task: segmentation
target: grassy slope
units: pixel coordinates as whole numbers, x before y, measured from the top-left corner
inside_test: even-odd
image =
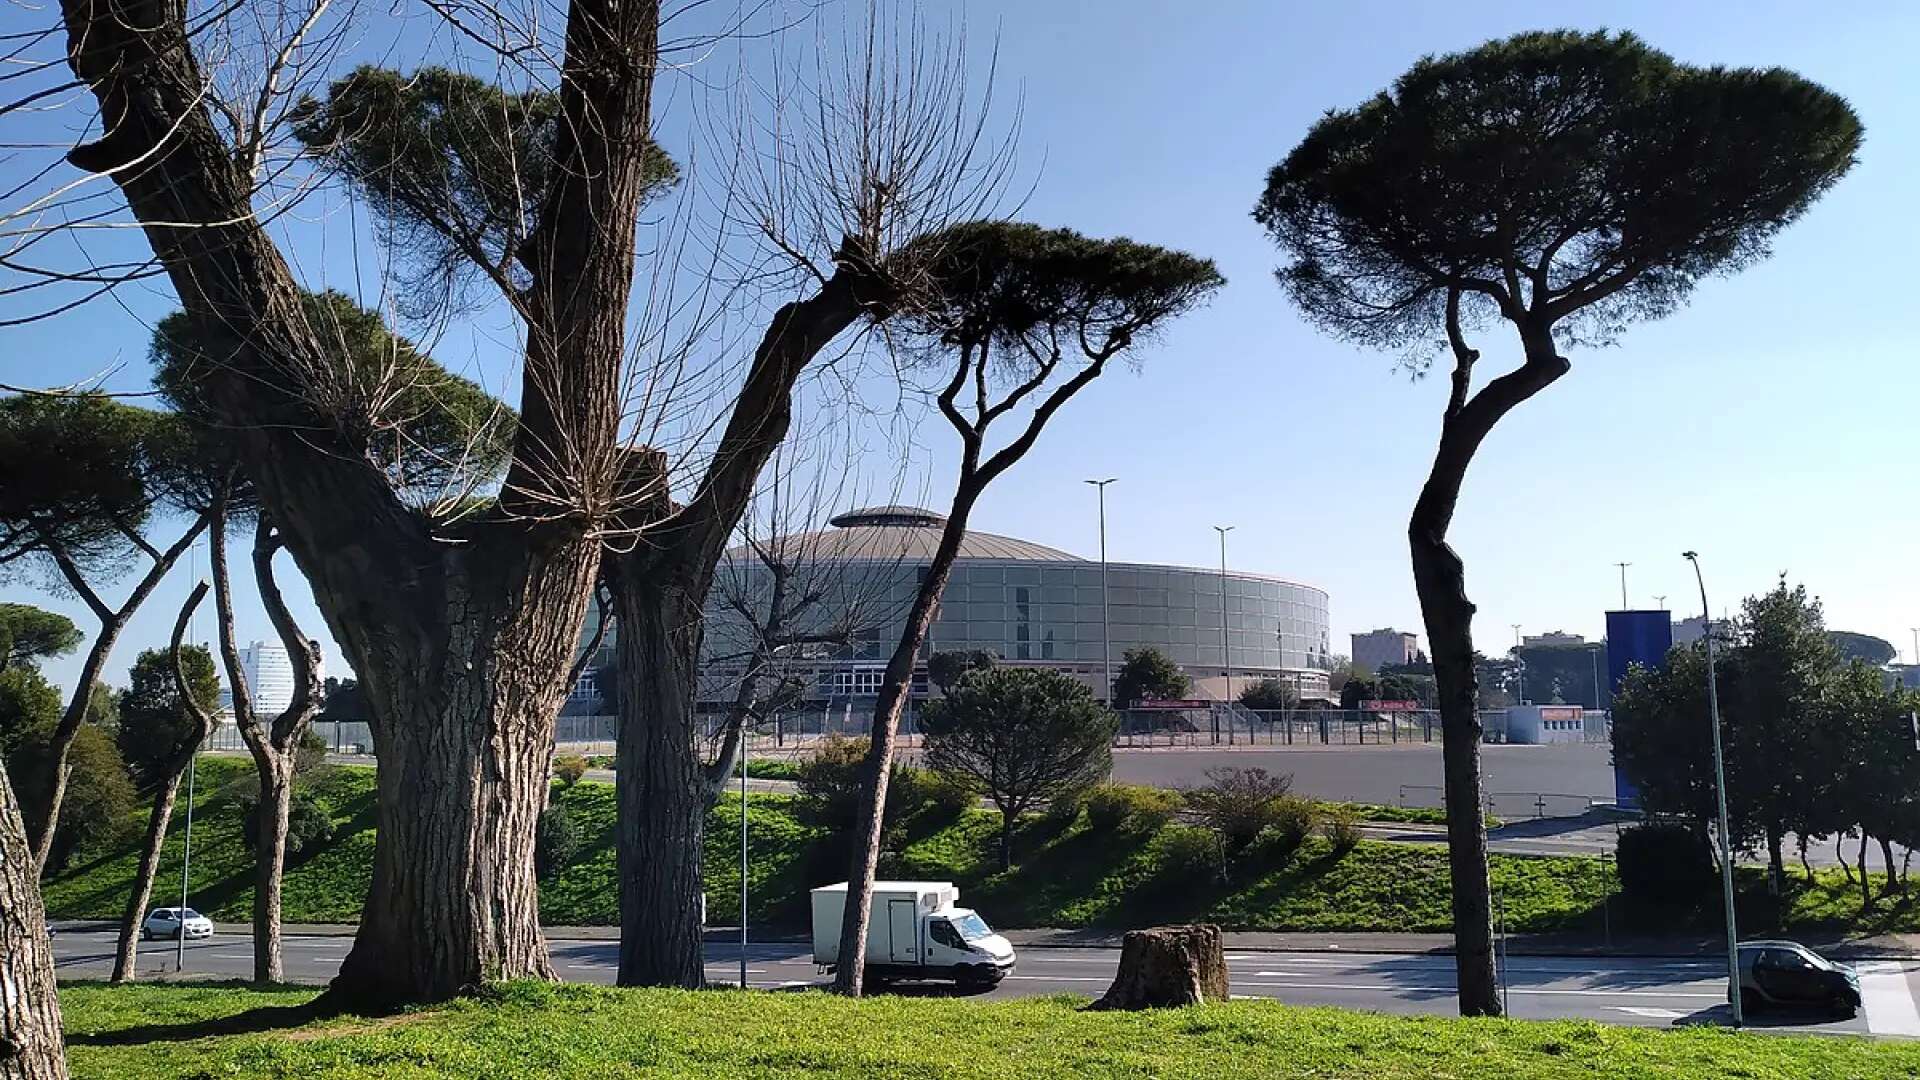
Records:
[[[1568,1080],[1606,1077],[1890,1080],[1920,1073],[1920,1045],[1843,1039],[1772,1037],[1709,1029],[1639,1030],[1576,1022],[1519,1022],[1397,1017],[1239,1001],[1194,1009],[1125,1013],[1084,1013],[1084,999],[1058,998],[994,1002],[883,997],[856,1002],[814,993],[632,991],[519,984],[478,1000],[381,1020],[335,1017],[287,1030],[211,1036],[205,1023],[257,1008],[299,1005],[314,992],[144,986],[67,988],[63,992],[74,1076],[125,1079],[230,1075],[364,1077],[415,1075],[494,1077],[641,1075],[653,1077],[937,1077],[949,1080],[1108,1077],[1356,1080]]]
[[[1179,824],[1144,833],[1100,833],[1079,819],[1065,827],[1032,820],[1019,836],[1019,866],[1005,873],[997,868],[997,816],[973,810],[952,821],[909,821],[882,871],[894,875],[955,880],[993,921],[1003,926],[1128,927],[1159,921],[1204,918],[1244,929],[1441,931],[1448,928],[1449,887],[1442,850],[1367,842],[1338,856],[1322,839],[1309,839],[1294,852],[1258,846],[1232,859],[1222,875],[1204,834]],[[287,921],[354,921],[370,874],[373,842],[373,774],[366,768],[329,769],[314,789],[339,824],[334,839],[290,865],[285,895]],[[752,918],[759,924],[802,925],[808,887],[844,876],[844,858],[823,829],[796,820],[789,796],[755,795],[750,804]],[[246,921],[251,907],[251,856],[241,840],[238,816],[217,792],[250,768],[244,761],[209,759],[201,764],[191,893],[193,905],[223,921]],[[555,794],[575,813],[583,844],[572,865],[543,888],[543,917],[549,924],[608,925],[617,921],[612,785],[587,782]],[[1598,927],[1604,868],[1594,859],[1493,858],[1493,873],[1514,930]],[[65,917],[118,917],[136,853],[129,847],[86,858],[44,887],[50,911]],[[706,838],[710,920],[722,924],[738,917],[738,800],[729,794],[717,809]],[[1854,926],[1859,900],[1837,873],[1795,893],[1788,921],[1794,927]],[[177,813],[160,874],[156,903],[177,884],[184,817]],[[1920,923],[1911,903],[1884,907],[1863,929],[1911,928]]]

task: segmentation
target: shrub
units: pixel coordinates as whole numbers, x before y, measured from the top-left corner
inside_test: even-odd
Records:
[[[1354,848],[1361,838],[1359,813],[1350,806],[1343,804],[1331,804],[1322,812],[1320,827],[1323,835],[1337,853],[1344,853]]]
[[[833,735],[823,741],[817,749],[800,760],[796,769],[795,780],[802,816],[812,824],[844,829],[854,821],[861,790],[861,778],[868,751],[866,743]]]
[[[1163,879],[1173,882],[1187,882],[1202,874],[1210,878],[1218,877],[1223,869],[1221,843],[1215,835],[1205,830],[1188,828],[1166,830],[1160,843],[1161,856],[1160,873]]]
[[[1168,823],[1181,806],[1181,795],[1177,792],[1147,786],[1109,783],[1096,786],[1086,793],[1084,800],[1090,827],[1102,831],[1114,831],[1124,827],[1143,832],[1157,831]]]
[[[887,816],[889,821],[924,816],[935,822],[950,822],[977,803],[977,793],[958,778],[915,767],[895,766],[890,778]]]
[[[329,747],[325,739],[309,727],[298,739],[294,752],[294,771],[296,775],[309,775],[324,764]]]
[[[330,814],[311,792],[297,788],[290,797],[285,854],[289,858],[322,845],[334,836],[334,825]],[[259,842],[259,802],[257,777],[243,772],[237,776],[221,794],[231,800],[242,816],[242,833],[244,842],[250,850],[256,850]]]
[[[1085,788],[1063,792],[1051,800],[1043,816],[1044,823],[1049,832],[1058,833],[1070,827],[1077,820],[1089,793]]]
[[[568,754],[555,757],[553,765],[553,773],[565,786],[570,787],[579,782],[588,770],[588,760],[579,754]]]
[[[135,788],[112,736],[94,726],[82,724],[69,751],[67,787],[48,861],[49,873],[63,869],[74,856],[104,850],[139,834],[140,826],[132,816],[138,803]]]
[[[1206,771],[1207,784],[1186,793],[1186,804],[1203,825],[1218,836],[1229,852],[1247,847],[1265,828],[1279,820],[1283,804],[1291,788],[1291,776],[1272,774],[1261,768],[1217,767]]]
[[[1319,822],[1320,808],[1312,801],[1289,795],[1279,799],[1274,807],[1273,818],[1260,832],[1255,842],[1262,847],[1273,848],[1283,852],[1289,852],[1298,847],[1314,830]]]
[[[578,849],[580,840],[578,830],[570,812],[564,804],[556,803],[542,812],[537,825],[535,859],[537,876],[542,880],[551,880],[569,865]]]
[[[1691,827],[1678,823],[1647,823],[1623,830],[1619,835],[1617,849],[1618,871],[1622,892],[1631,899],[1655,906],[1690,906],[1711,889],[1716,871],[1706,838]]]

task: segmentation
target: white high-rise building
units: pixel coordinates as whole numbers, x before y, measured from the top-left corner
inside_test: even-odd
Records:
[[[253,710],[264,719],[269,720],[291,705],[294,692],[294,673],[287,651],[279,642],[265,642],[256,640],[240,651],[242,671],[248,687]]]

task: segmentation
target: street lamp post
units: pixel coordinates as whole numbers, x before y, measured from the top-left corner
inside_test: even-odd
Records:
[[[1715,649],[1709,608],[1697,552],[1687,551],[1682,554],[1694,567],[1700,591],[1706,642],[1707,682],[1715,775],[1724,912],[1726,931],[1730,1006],[1735,1026],[1742,1026],[1744,1019],[1740,992],[1733,880],[1730,850],[1730,830],[1715,670]]]
[[[1663,594],[1654,596],[1657,610],[1666,610],[1666,595]]]
[[[1108,573],[1105,526],[1104,497],[1105,487],[1117,479],[1112,477],[1103,479],[1090,479],[1083,482],[1096,487],[1098,494],[1099,516],[1099,540],[1101,575],[1101,594],[1103,637],[1103,687],[1101,696],[1111,710],[1116,704],[1113,699],[1113,680],[1111,660],[1111,632],[1109,608]]]
[[[1514,632],[1515,645],[1514,650],[1516,681],[1516,705],[1525,705],[1524,682],[1524,674],[1525,662],[1520,653],[1521,641],[1521,624],[1510,624]]]
[[[1629,607],[1627,595],[1626,569],[1633,564],[1629,562],[1621,562],[1614,564],[1620,569],[1621,597],[1621,610],[1627,610]]]
[[[1220,568],[1220,590],[1223,673],[1224,671],[1226,701],[1233,701],[1231,664],[1228,625],[1226,580],[1227,582],[1227,562],[1226,547],[1227,533],[1232,532],[1235,526],[1216,526],[1215,529],[1219,535],[1221,557]]]

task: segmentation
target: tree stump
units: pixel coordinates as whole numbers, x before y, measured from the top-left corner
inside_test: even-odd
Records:
[[[1134,1010],[1225,1001],[1229,998],[1228,972],[1224,956],[1223,938],[1218,925],[1165,926],[1126,933],[1118,969],[1110,989],[1091,1008]]]

